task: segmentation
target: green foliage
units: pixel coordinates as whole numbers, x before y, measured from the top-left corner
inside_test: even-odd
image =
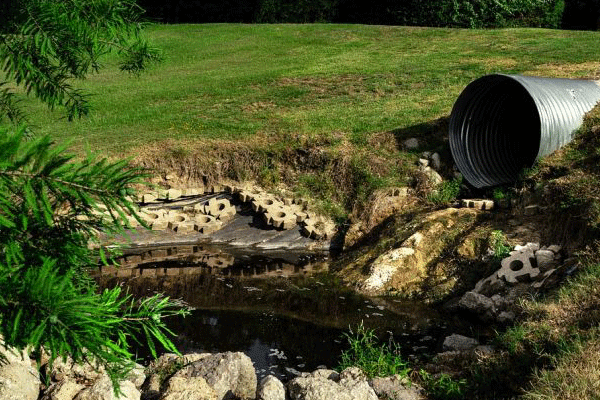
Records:
[[[136,22],[141,10],[137,8],[134,0],[97,0],[92,2],[83,0],[58,1],[52,0],[16,0],[9,9],[4,22],[0,27],[0,60],[6,81],[0,83],[0,117],[5,116],[16,122],[24,118],[10,86],[15,85],[44,102],[51,108],[65,106],[69,120],[89,113],[88,97],[83,91],[72,86],[73,79],[82,79],[91,72],[97,72],[100,66],[100,57],[113,51],[122,56],[121,70],[136,73],[144,69],[148,63],[159,58],[159,53],[140,37],[140,26]]]
[[[279,23],[283,22],[290,23],[302,23],[329,22],[333,21],[337,10],[337,0],[260,0],[259,3],[256,22]]]
[[[427,200],[437,205],[446,205],[456,200],[461,190],[462,181],[462,177],[460,178],[456,178],[450,181],[445,181],[441,183],[429,193],[427,195]]]
[[[391,340],[388,345],[384,344],[379,344],[376,336],[373,330],[366,328],[362,323],[356,328],[356,332],[345,333],[344,336],[347,340],[350,348],[342,353],[340,364],[338,368],[340,370],[353,366],[361,368],[369,378],[396,375],[406,377],[411,370],[406,362],[400,357],[400,346]]]
[[[436,377],[424,370],[420,370],[419,375],[430,398],[436,400],[457,400],[465,398],[465,390],[468,382],[464,379],[456,380],[447,374],[442,373]]]
[[[27,127],[0,127],[0,334],[5,345],[20,350],[31,346],[36,355],[49,354],[51,365],[56,358],[70,358],[77,363],[89,363],[104,367],[112,380],[115,392],[119,393],[119,383],[133,366],[131,344],[143,340],[155,357],[157,344],[170,351],[178,352],[168,338],[171,333],[162,319],[174,315],[185,315],[189,312],[183,304],[160,295],[138,300],[116,288],[101,292],[88,273],[107,257],[104,250],[92,250],[97,232],[119,233],[132,216],[142,223],[131,200],[135,193],[134,187],[143,184],[148,175],[142,169],[129,167],[127,160],[112,162],[89,155],[80,160],[66,153],[66,145],[56,146],[47,135],[26,141]],[[89,107],[86,95],[71,83],[99,69],[99,57],[114,50],[122,56],[121,70],[136,73],[159,56],[139,36],[139,26],[134,23],[139,11],[132,0],[65,1],[45,0],[18,0],[3,9],[8,11],[0,17],[0,61],[6,81],[0,84],[0,122],[5,118],[17,124],[25,119],[13,87],[17,87],[51,107],[64,106],[69,119],[89,113]]]
[[[82,161],[76,161],[60,147],[54,146],[47,136],[28,141],[23,140],[23,127],[15,133],[0,127],[0,245],[3,253],[0,262],[0,332],[6,344],[21,349],[31,345],[38,355],[44,350],[54,359],[70,357],[76,362],[95,362],[105,367],[117,391],[118,384],[132,366],[131,342],[144,338],[153,355],[156,355],[156,343],[171,351],[177,351],[167,337],[170,333],[162,319],[171,315],[185,315],[187,310],[182,304],[159,295],[137,301],[117,288],[99,293],[95,283],[89,278],[88,271],[97,265],[98,253],[88,246],[96,231],[117,232],[127,223],[127,214],[138,216],[128,196],[134,194],[133,186],[142,183],[146,175],[142,170],[128,167],[125,161],[111,162],[96,159],[90,155]],[[109,219],[98,213],[101,209],[108,210]]]
[[[257,22],[292,22],[296,23],[317,22],[347,22],[398,25],[439,26],[448,27],[478,28],[522,26],[556,28],[560,26],[565,4],[565,0],[432,0],[428,1],[410,0],[399,2],[391,0],[377,0],[368,2],[336,0],[303,0],[299,2],[293,2],[289,0],[262,0],[259,5]]]
[[[495,259],[500,260],[508,256],[511,250],[511,246],[508,244],[505,234],[500,230],[495,230],[491,232],[490,242],[490,246],[493,253]]]

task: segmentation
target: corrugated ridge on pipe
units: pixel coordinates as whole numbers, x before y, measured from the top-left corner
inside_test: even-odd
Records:
[[[494,74],[484,76],[470,83],[462,92],[455,103],[450,117],[449,138],[451,151],[456,165],[467,181],[477,188],[489,187],[514,182],[523,168],[532,166],[537,159],[554,151],[568,143],[582,123],[584,114],[592,109],[600,99],[600,85],[595,81]]]

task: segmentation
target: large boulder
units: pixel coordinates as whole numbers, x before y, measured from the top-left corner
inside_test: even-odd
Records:
[[[190,378],[195,377],[202,377],[215,392],[218,400],[224,400],[238,398],[243,400],[256,398],[257,379],[254,367],[249,357],[240,352],[227,352],[210,355],[185,366],[174,375],[174,377]]]
[[[474,225],[477,219],[478,211],[466,208],[459,209],[449,208],[428,214],[415,226],[406,227],[414,233],[398,246],[378,256],[371,262],[374,257],[370,255],[366,256],[369,263],[365,266],[357,265],[360,261],[352,263],[342,270],[342,275],[350,281],[358,282],[357,289],[361,292],[371,295],[380,295],[388,293],[397,293],[405,295],[421,294],[422,287],[425,282],[449,282],[441,264],[439,269],[437,263],[442,253],[454,245],[456,238]],[[365,275],[361,272],[364,268],[368,271]],[[451,286],[446,289],[451,290]]]
[[[135,384],[129,381],[124,381],[120,383],[121,394],[118,396],[116,395],[110,378],[106,375],[102,375],[89,387],[80,392],[74,400],[140,400],[141,395],[139,390],[135,386]]]
[[[168,380],[166,389],[161,398],[161,400],[216,400],[219,398],[213,388],[209,386],[205,379],[200,376],[186,378],[179,376],[175,376]]]
[[[0,400],[37,400],[39,396],[40,386],[41,383],[38,370],[33,367],[27,351],[19,352],[11,348],[6,348],[0,343],[0,353],[6,357],[6,362],[0,362]]]
[[[410,382],[407,378],[403,378],[398,375],[393,375],[395,376],[373,378],[370,382],[372,388],[380,399],[399,400],[419,400],[424,398],[422,395],[423,389],[414,383]]]
[[[73,400],[80,392],[86,388],[85,386],[69,378],[63,380],[53,384],[49,386],[41,400]]]
[[[339,383],[320,375],[316,374],[307,374],[294,379],[288,383],[288,389],[289,395],[292,400],[378,400],[377,396],[373,390],[369,385],[365,376],[358,368],[348,368],[339,375]]]

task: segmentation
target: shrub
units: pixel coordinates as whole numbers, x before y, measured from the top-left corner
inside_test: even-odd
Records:
[[[402,377],[406,377],[410,371],[407,363],[400,356],[400,347],[392,339],[388,345],[384,344],[379,344],[373,329],[365,328],[362,322],[357,327],[355,332],[344,334],[351,348],[342,353],[342,359],[338,368],[340,370],[354,366],[361,368],[369,378],[380,376],[400,375]]]

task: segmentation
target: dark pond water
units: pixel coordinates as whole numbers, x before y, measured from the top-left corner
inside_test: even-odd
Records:
[[[328,272],[327,260],[317,260],[313,257],[283,253],[278,257],[268,259],[251,255],[225,253],[197,246],[189,252],[159,249],[128,255],[129,261],[123,259],[125,265],[118,270],[106,268],[98,279],[102,286],[126,285],[136,297],[160,292],[182,299],[195,308],[189,317],[172,319],[167,323],[177,335],[175,342],[182,351],[203,351],[207,352],[242,351],[251,358],[260,377],[271,374],[285,380],[300,372],[312,371],[319,367],[333,368],[338,365],[341,353],[347,346],[347,340],[343,335],[361,324],[374,330],[383,341],[393,340],[400,345],[403,357],[423,360],[441,350],[441,343],[447,334],[464,331],[461,321],[453,319],[419,303],[391,298],[367,298],[356,294],[344,287]],[[140,358],[148,355],[141,349]]]

